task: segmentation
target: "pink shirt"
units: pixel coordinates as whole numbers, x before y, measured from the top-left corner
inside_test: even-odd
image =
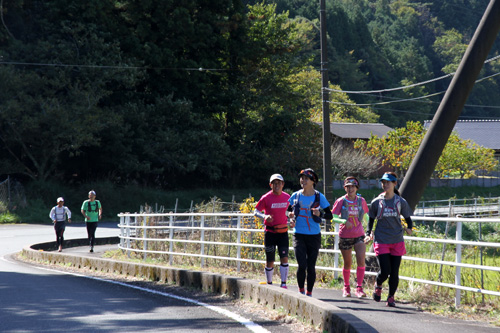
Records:
[[[348,221],[352,224],[352,228],[347,228],[347,224],[341,224],[340,227],[339,236],[342,238],[356,238],[364,235],[364,229],[361,221],[359,221],[359,207],[358,200],[362,200],[361,202],[361,206],[364,212],[368,213],[369,209],[365,199],[361,197],[357,196],[354,201],[349,201],[345,195],[336,200],[331,213],[341,216],[342,214],[343,201],[346,200],[347,204],[348,214]]]
[[[259,211],[263,211],[267,215],[272,215],[273,220],[269,226],[283,225],[287,225],[287,220],[286,211],[289,204],[288,200],[290,197],[289,193],[282,192],[281,195],[275,195],[271,190],[269,192],[263,195],[258,202],[255,208]],[[267,230],[270,232],[275,232],[271,230]]]

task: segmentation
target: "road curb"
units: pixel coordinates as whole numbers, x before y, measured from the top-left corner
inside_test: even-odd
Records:
[[[262,285],[255,281],[225,275],[167,267],[120,261],[97,257],[80,256],[69,253],[59,252],[49,252],[56,249],[55,241],[27,246],[22,250],[22,254],[31,260],[68,265],[77,268],[88,268],[92,270],[108,273],[139,277],[154,281],[202,290],[208,292],[227,295],[235,299],[241,299],[261,304],[274,309],[279,309],[298,318],[304,322],[320,329],[324,332],[343,332],[348,333],[363,332],[377,332],[374,328],[354,316],[335,306],[319,300],[271,285]],[[65,240],[65,247],[88,246],[88,239],[79,239]],[[96,238],[96,245],[119,244],[119,237]]]

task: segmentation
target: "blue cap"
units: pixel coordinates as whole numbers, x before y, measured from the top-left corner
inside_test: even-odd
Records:
[[[394,175],[387,173],[385,173],[379,181],[385,180],[393,182],[396,182],[397,180],[397,179]]]

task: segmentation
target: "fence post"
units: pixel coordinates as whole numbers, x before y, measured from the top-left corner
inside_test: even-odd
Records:
[[[478,224],[478,229],[479,242],[482,242],[482,224],[480,221]],[[481,268],[480,273],[481,271],[481,289],[484,289],[484,272]],[[480,265],[483,266],[483,247],[480,247]],[[481,294],[482,298],[482,303],[484,303],[484,295],[483,293]]]
[[[457,221],[456,232],[456,240],[461,242],[462,238],[462,223],[461,221]],[[460,287],[461,283],[461,267],[457,265],[456,269],[455,278],[455,285]],[[461,244],[456,244],[456,263],[461,263]],[[460,306],[461,300],[461,291],[458,289],[456,289],[455,304],[456,309]]]
[[[194,228],[194,216],[195,215],[190,215],[191,227]],[[191,200],[191,202],[189,212],[192,214],[193,212],[193,200]],[[191,232],[192,235],[193,231],[193,229]]]
[[[202,242],[200,247],[201,247],[200,253],[201,257],[201,263],[200,265],[202,269],[204,266],[204,256],[203,258],[204,252],[204,243],[203,243],[205,240],[204,236],[205,234],[204,226],[205,222],[205,215],[201,216],[201,220],[200,225],[201,229],[200,236],[200,242]]]
[[[172,265],[173,263],[173,254],[172,256],[173,248],[173,236],[174,232],[173,227],[173,217],[174,216],[170,215],[169,224],[170,228],[169,237],[169,265]]]
[[[444,261],[446,250],[446,244],[443,244],[441,257],[441,261]],[[438,278],[438,281],[441,282],[442,277],[443,265],[442,263],[440,266]],[[446,239],[448,236],[447,234],[449,230],[449,220],[447,220],[446,223],[445,230],[445,234],[444,238]],[[448,217],[452,218],[452,211],[450,206],[450,209]]]
[[[146,261],[147,257],[148,244],[147,237],[147,219],[148,219],[145,215],[143,218],[143,237],[144,239],[143,244],[144,254],[143,261]]]
[[[130,225],[130,216],[126,216],[126,218],[125,220],[127,228],[126,227],[127,243],[127,255],[130,259],[130,232],[131,234]]]
[[[124,240],[123,236],[125,235],[124,226],[125,222],[125,218],[124,216],[120,216],[120,247],[123,247],[124,245]]]
[[[241,244],[241,229],[240,231],[241,223],[241,216],[238,216],[237,223],[237,230],[238,228],[237,235],[237,260],[237,272],[240,272],[240,269],[241,263],[239,259],[241,259],[241,245],[238,244]]]
[[[474,198],[474,218],[477,218],[477,198]]]
[[[334,250],[337,251],[339,250],[339,235],[338,235],[340,227],[339,223],[335,223],[335,232],[337,233],[334,237]],[[335,251],[334,258],[334,269],[335,267],[334,274],[334,278],[337,279],[338,277],[338,271],[336,270],[338,267],[339,258],[339,254],[336,252]]]
[[[7,202],[8,207],[10,207],[11,201],[11,188],[10,175],[8,175],[7,181],[8,191],[8,204]]]

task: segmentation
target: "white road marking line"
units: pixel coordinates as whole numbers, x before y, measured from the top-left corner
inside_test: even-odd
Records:
[[[172,298],[190,303],[207,308],[218,313],[223,315],[238,322],[247,328],[251,331],[257,333],[270,333],[268,330],[250,320],[230,311],[220,307],[211,305],[203,302],[198,301],[188,298],[164,292],[162,292],[128,284],[126,283],[90,276],[74,273],[62,271],[41,267],[36,266],[32,266],[33,268],[70,275],[86,278],[109,283],[142,291],[154,294]],[[2,257],[0,259],[10,262],[6,258]]]

